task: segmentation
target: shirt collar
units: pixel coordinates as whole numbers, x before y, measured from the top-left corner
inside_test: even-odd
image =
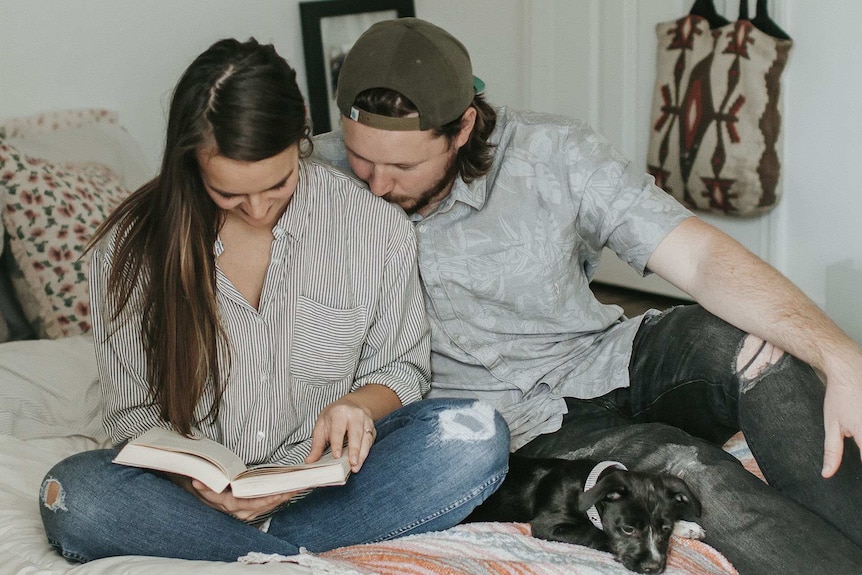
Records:
[[[453,184],[450,196],[452,199],[448,202],[460,201],[472,207],[477,210],[481,210],[485,204],[487,196],[487,175],[475,180],[468,184],[464,182],[459,175]]]
[[[304,159],[300,159],[298,165],[299,173],[295,191],[287,208],[273,228],[273,236],[277,240],[287,234],[295,241],[301,240],[308,224],[311,195],[317,181],[316,172],[312,171],[311,164]]]
[[[472,207],[477,210],[481,210],[485,203],[486,195],[484,184],[477,185],[480,180],[476,180],[468,185],[458,176],[455,181],[450,192],[428,216],[423,216],[417,212],[409,215],[409,218],[412,222],[417,223],[437,213],[443,213],[449,211],[456,201],[464,203]]]
[[[449,209],[457,201],[467,204],[478,211],[482,210],[487,200],[488,192],[494,184],[501,165],[502,154],[494,154],[493,164],[487,174],[466,184],[459,175],[455,180],[450,194],[441,204],[440,208]],[[495,128],[488,140],[491,145],[495,147],[499,145],[502,140],[505,126],[506,108],[500,108],[498,112],[498,120]]]

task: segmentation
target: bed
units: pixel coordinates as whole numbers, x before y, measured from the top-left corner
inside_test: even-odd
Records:
[[[87,305],[86,262],[78,257],[94,228],[128,191],[143,183],[153,172],[136,142],[122,126],[116,113],[107,110],[88,109],[51,112],[28,117],[0,120],[0,202],[4,242],[0,248],[0,423],[0,563],[0,573],[101,575],[105,574],[268,573],[353,574],[629,574],[609,554],[582,547],[533,539],[525,524],[479,523],[377,544],[358,545],[316,555],[304,552],[295,557],[273,557],[251,554],[234,563],[196,562],[143,557],[115,557],[81,565],[69,564],[47,545],[39,515],[38,491],[42,478],[54,463],[74,453],[109,445],[101,425],[100,400]],[[730,574],[737,573],[725,558],[703,542],[673,539],[666,574]],[[740,436],[725,447],[757,471]]]

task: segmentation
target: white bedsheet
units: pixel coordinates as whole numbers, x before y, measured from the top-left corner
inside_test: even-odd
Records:
[[[79,565],[67,562],[48,545],[39,514],[38,492],[42,479],[55,463],[74,453],[107,445],[107,440],[101,428],[100,404],[92,342],[87,336],[63,339],[13,342],[0,345],[0,479],[0,574],[61,574],[88,575],[143,574],[164,575],[205,573],[222,574],[310,574],[312,569],[291,564],[248,565],[142,557],[116,557]]]

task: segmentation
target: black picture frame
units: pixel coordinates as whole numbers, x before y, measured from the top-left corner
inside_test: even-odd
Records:
[[[308,100],[313,135],[331,131],[337,114],[333,99],[338,65],[352,44],[364,30],[377,21],[388,19],[415,16],[414,0],[319,0],[299,3],[305,65],[307,78]]]

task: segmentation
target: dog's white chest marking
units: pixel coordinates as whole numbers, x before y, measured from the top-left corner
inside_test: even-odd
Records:
[[[674,526],[673,534],[683,538],[701,540],[705,538],[706,534],[704,529],[698,523],[681,520],[675,523]]]

